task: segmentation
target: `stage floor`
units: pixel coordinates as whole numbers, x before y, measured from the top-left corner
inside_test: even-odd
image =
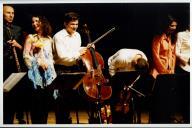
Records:
[[[79,117],[79,124],[88,124],[88,115],[86,111],[82,110],[81,109],[78,113]],[[149,121],[149,116],[148,112],[142,112],[141,115],[141,123],[143,124],[147,124]],[[48,124],[55,124],[55,113],[52,111],[50,111],[48,115]],[[71,114],[72,120],[72,124],[77,124],[76,112],[75,111],[71,111],[70,116]],[[14,124],[18,124],[17,119],[16,121],[16,117],[14,120]],[[29,124],[31,124],[30,115],[29,117]],[[26,121],[26,114],[24,118],[25,118]]]

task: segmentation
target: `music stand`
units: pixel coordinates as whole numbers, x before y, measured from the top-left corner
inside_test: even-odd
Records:
[[[173,118],[174,120],[177,118],[173,116],[176,114],[178,114],[184,111],[189,115],[190,111],[190,100],[189,102],[190,94],[190,88],[189,90],[190,85],[189,76],[188,77],[176,74],[160,74],[156,79],[153,90],[153,98],[152,111],[151,115],[152,123],[173,123]],[[187,84],[183,84],[186,83],[187,81]],[[185,110],[182,109],[186,108],[185,109]]]
[[[65,72],[67,73],[62,73],[58,74],[57,78],[55,79],[53,84],[57,86],[58,84],[59,86],[57,87],[67,89],[71,89],[76,90],[82,82],[82,80],[83,76],[87,73],[83,72],[68,72],[70,73]]]
[[[83,76],[87,73],[85,72],[79,72],[81,71],[73,72],[64,72],[60,71],[62,72],[57,72],[57,78],[54,80],[53,84],[57,89],[60,88],[62,90],[66,90],[71,89],[69,90],[74,90],[74,91],[78,89],[78,87],[82,84],[83,80],[82,81]],[[77,124],[79,124],[79,119],[78,110],[76,106],[76,116]]]
[[[22,86],[17,84],[22,82],[23,84],[26,80],[27,72],[19,72],[17,73],[11,73],[9,77],[3,82],[3,91],[6,95],[7,94],[11,93],[12,90],[16,91],[13,89],[19,86]],[[27,122],[25,123],[29,124],[29,118],[27,110],[25,110],[26,118],[26,119]]]
[[[12,88],[16,86],[19,81],[26,75],[26,72],[21,72],[17,73],[12,73],[3,83],[3,90],[4,92],[8,92],[12,90]]]

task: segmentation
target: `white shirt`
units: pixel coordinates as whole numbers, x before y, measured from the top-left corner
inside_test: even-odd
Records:
[[[189,61],[190,55],[190,34],[189,30],[185,30],[187,31],[179,32],[177,36],[176,49],[176,55],[187,63]],[[182,68],[184,66],[180,64],[179,64]],[[191,69],[187,68],[189,69],[185,69],[189,71]]]
[[[76,31],[73,35],[69,35],[66,29],[62,29],[62,30],[56,33],[53,38],[54,42],[53,49],[55,65],[56,64],[67,66],[72,66],[76,64],[76,60],[80,57],[80,53],[79,52],[82,47],[81,46],[81,37],[79,33],[77,32]]]
[[[145,59],[147,62],[147,58],[146,56],[143,52],[136,49],[129,49],[123,48],[125,49],[121,49],[118,51],[108,59],[109,73],[111,76],[115,75],[116,72],[121,71],[135,71],[135,67],[131,64],[136,55],[140,54],[144,60]]]

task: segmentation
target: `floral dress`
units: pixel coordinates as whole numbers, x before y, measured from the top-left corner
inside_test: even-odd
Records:
[[[36,34],[29,34],[25,42],[24,50],[23,52],[23,56],[25,63],[29,70],[28,71],[28,75],[29,79],[33,82],[34,87],[36,90],[38,85],[39,86],[42,88],[43,88],[51,84],[56,77],[56,73],[54,68],[54,64],[52,52],[52,46],[51,48],[53,41],[51,37],[44,38],[46,37],[40,37]],[[48,66],[47,70],[43,71],[40,70],[40,65],[42,65],[43,64],[47,64]]]

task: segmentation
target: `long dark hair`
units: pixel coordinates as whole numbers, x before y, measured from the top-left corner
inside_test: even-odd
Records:
[[[48,20],[45,16],[38,15],[34,15],[31,17],[38,17],[40,22],[41,22],[41,26],[42,34],[43,37],[47,37],[52,35],[52,28],[49,21]]]
[[[40,16],[39,19],[41,23],[42,35],[42,36],[46,37],[51,36],[52,32],[52,28],[49,21],[48,20],[45,16]]]
[[[167,30],[172,23],[173,22],[177,22],[178,24],[178,22],[172,15],[168,14],[166,15],[159,16],[157,23],[157,33],[156,34],[160,35],[161,34],[167,31]],[[176,37],[177,39],[176,35],[177,31],[176,31],[172,33],[171,36],[171,42],[174,44],[176,41]]]
[[[157,23],[156,21],[157,25],[157,26],[156,30],[157,28],[156,32],[158,32],[155,34],[161,34],[166,31],[170,24],[175,21],[176,23],[177,21],[172,15],[168,14],[165,15],[162,15],[157,18]]]

